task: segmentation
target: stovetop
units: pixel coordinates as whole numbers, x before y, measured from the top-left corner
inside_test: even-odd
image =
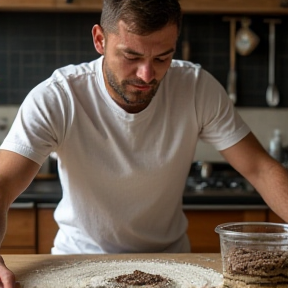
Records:
[[[188,176],[186,183],[186,189],[187,191],[191,191],[196,193],[200,193],[204,191],[211,190],[221,191],[226,190],[230,190],[236,192],[255,192],[254,188],[245,178],[237,176],[238,177],[212,177],[204,178],[198,177]]]
[[[183,197],[183,204],[238,204],[253,205],[266,204],[261,197],[251,184],[227,163],[208,163],[198,162],[192,164],[190,172],[187,179]],[[206,168],[203,174],[202,167]],[[209,167],[209,173],[207,173],[207,167]]]

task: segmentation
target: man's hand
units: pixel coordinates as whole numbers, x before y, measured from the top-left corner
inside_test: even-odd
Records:
[[[0,255],[0,288],[20,288],[20,284],[15,282],[15,277],[14,273],[7,268],[2,257]]]

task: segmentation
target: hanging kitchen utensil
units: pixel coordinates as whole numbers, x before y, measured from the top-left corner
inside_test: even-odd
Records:
[[[233,103],[234,104],[235,104],[237,100],[236,85],[237,76],[236,71],[236,53],[235,44],[236,24],[238,18],[232,17],[224,17],[223,20],[225,21],[229,21],[230,23],[230,69],[228,73],[227,86],[227,92],[229,97]]]
[[[242,27],[240,28],[236,34],[236,49],[239,54],[243,56],[249,55],[257,46],[259,42],[259,38],[249,27],[251,24],[251,19],[246,17],[242,18],[241,23]]]
[[[187,26],[188,25],[184,26],[184,32],[182,44],[182,59],[188,61],[189,61],[190,55],[190,51],[189,34],[189,30]]]
[[[264,22],[269,24],[269,59],[268,80],[268,86],[266,92],[266,101],[268,105],[268,106],[273,107],[277,106],[279,104],[280,100],[279,92],[275,83],[275,24],[277,24],[281,23],[281,19],[264,19]]]

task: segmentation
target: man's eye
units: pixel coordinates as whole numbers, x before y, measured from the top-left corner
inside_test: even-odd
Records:
[[[162,62],[161,63],[166,61],[168,58],[156,58],[154,59],[158,62]]]
[[[124,56],[125,59],[130,61],[134,61],[138,59],[138,57],[132,57]]]

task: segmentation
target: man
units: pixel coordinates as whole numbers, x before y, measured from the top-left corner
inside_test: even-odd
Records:
[[[234,109],[223,88],[213,77],[199,66],[188,62],[172,60],[180,28],[181,12],[178,0],[121,0],[105,0],[100,25],[94,25],[92,32],[95,49],[104,56],[92,62],[75,66],[71,65],[55,71],[51,77],[33,89],[26,98],[7,137],[1,147],[0,160],[0,194],[1,228],[0,239],[4,238],[7,211],[10,205],[30,183],[47,156],[54,150],[58,155],[59,175],[63,190],[63,198],[56,209],[55,218],[60,228],[54,243],[52,254],[99,253],[168,252],[189,252],[190,248],[186,233],[187,222],[182,211],[182,193],[193,157],[198,137],[214,145],[231,165],[249,180],[261,194],[266,202],[279,216],[288,221],[288,173],[274,160],[269,157]],[[5,288],[13,288],[14,276],[2,263],[0,267],[0,278]]]

